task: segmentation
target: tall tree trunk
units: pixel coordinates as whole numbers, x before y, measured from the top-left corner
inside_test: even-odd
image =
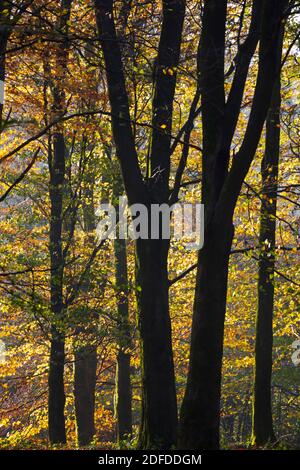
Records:
[[[96,344],[89,345],[84,344],[75,350],[74,386],[75,407],[78,445],[83,446],[90,444],[95,434],[95,422],[94,418],[95,404],[96,371],[97,369],[97,349]]]
[[[190,364],[187,385],[181,412],[181,446],[188,449],[217,449],[219,444],[220,404],[222,358],[223,352],[223,341],[227,285],[228,265],[233,232],[232,226],[225,227],[221,225],[214,227],[206,233],[205,244],[199,255],[194,308],[193,324],[191,341]]]
[[[75,409],[77,432],[77,441],[80,446],[84,446],[90,444],[95,434],[95,403],[97,368],[97,357],[98,323],[99,317],[97,312],[90,311],[87,307],[83,313],[83,318],[79,319],[79,324],[76,331],[79,338],[79,344],[75,344],[74,356],[75,360],[74,367],[74,387]],[[95,160],[94,145],[85,134],[82,139],[82,154],[84,162],[87,159],[83,183],[82,199],[83,211],[83,223],[86,234],[87,243],[94,247],[96,242],[95,232],[96,228],[95,209],[94,193],[95,185]],[[94,43],[87,41],[85,45],[85,56],[87,61],[92,60],[95,53]],[[91,285],[91,275],[89,269],[86,274],[81,291],[88,293]],[[93,99],[87,104],[85,99],[82,104],[82,110],[94,106]],[[96,83],[96,72],[93,74]],[[83,323],[80,325],[80,319]],[[95,82],[95,90],[97,89]]]
[[[117,420],[117,438],[119,442],[132,433],[132,402],[130,364],[130,356],[131,338],[129,318],[128,291],[127,254],[126,240],[115,238],[114,243],[115,267],[116,289],[117,298],[118,318],[117,332],[118,338],[118,349],[116,373],[115,406],[115,412]],[[122,194],[122,190],[123,186],[118,162],[114,176],[113,187],[113,204],[117,208],[118,199]]]
[[[51,212],[50,227],[50,262],[51,266],[50,283],[51,309],[53,316],[51,331],[51,339],[48,384],[49,389],[48,404],[48,419],[49,437],[51,444],[66,443],[66,435],[64,409],[65,403],[64,378],[65,346],[64,332],[65,328],[64,319],[63,283],[64,271],[64,258],[62,246],[63,240],[62,234],[63,230],[63,203],[65,187],[66,155],[66,147],[64,135],[63,124],[58,123],[52,135],[53,150],[49,149],[50,197]],[[61,117],[65,109],[65,101],[64,80],[67,66],[68,48],[67,34],[68,30],[68,23],[70,16],[71,0],[61,0],[62,14],[59,18],[57,26],[60,41],[56,51],[56,75],[50,79],[53,101],[52,111],[55,119]]]
[[[137,254],[136,280],[137,284],[138,312],[139,329],[141,337],[142,385],[143,398],[142,403],[142,422],[140,438],[140,447],[144,449],[155,448],[168,449],[177,441],[177,410],[173,360],[168,298],[168,277],[167,260],[169,244],[167,240],[137,240],[136,246]]]
[[[94,418],[95,404],[96,373],[97,369],[97,329],[95,326],[96,317],[88,311],[83,311],[83,318],[78,320],[84,322],[81,326],[79,325],[76,332],[79,338],[79,344],[75,345],[74,386],[75,408],[78,445],[83,446],[90,444],[95,433],[95,422]],[[83,208],[84,228],[89,238],[92,237],[92,243],[94,243],[96,238],[92,235],[96,227],[94,208],[94,198],[93,191],[95,180],[92,162],[88,162],[88,172],[83,193]],[[89,271],[82,287],[82,291],[88,291],[90,284],[90,275]]]
[[[202,201],[205,206],[205,221],[206,225],[204,247],[199,253],[195,295],[190,357],[190,365],[186,390],[181,410],[181,431],[180,435],[181,445],[190,449],[202,448],[213,449],[218,447],[219,437],[219,411],[222,351],[229,254],[233,229],[218,227],[218,219],[214,224],[209,222],[212,217],[219,189],[222,184],[226,166],[227,155],[219,159],[222,166],[222,173],[214,162],[219,143],[222,139],[222,128],[225,110],[224,71],[225,31],[227,1],[214,1],[206,2],[203,15],[202,36],[200,40],[198,62],[202,102],[203,142]],[[222,230],[225,237],[221,243],[218,230]]]
[[[51,209],[50,232],[50,253],[51,273],[50,278],[51,300],[51,309],[53,316],[53,322],[51,328],[51,341],[48,383],[49,387],[48,408],[48,417],[49,437],[51,444],[66,443],[65,419],[64,414],[65,397],[64,386],[64,362],[65,358],[64,325],[63,290],[63,264],[62,241],[62,226],[63,194],[65,167],[65,144],[63,136],[60,132],[53,133],[53,153],[50,157],[50,199]]]
[[[253,17],[256,18],[260,3],[263,7],[258,73],[254,97],[247,127],[242,144],[229,169],[228,165],[232,138],[242,98],[240,87],[244,88],[251,56],[256,48],[250,43],[250,51],[246,49],[247,64],[237,68],[228,100],[224,109],[224,31],[226,16],[226,2],[222,2],[222,14],[220,10],[220,1],[206,0],[203,19],[202,42],[200,49],[200,76],[202,93],[203,145],[203,164],[202,199],[205,205],[205,236],[204,245],[199,254],[192,328],[190,359],[187,385],[181,411],[180,441],[183,448],[190,449],[219,449],[219,427],[223,339],[227,288],[228,264],[233,234],[233,216],[237,200],[243,183],[255,154],[270,104],[275,78],[279,71],[278,50],[281,23],[286,2],[282,0],[258,2],[253,2]],[[255,21],[256,41],[260,35]],[[250,29],[249,38],[255,32]]]
[[[280,76],[276,82],[266,124],[266,133],[265,152],[262,162],[261,172],[262,178],[262,192],[259,241],[260,248],[259,263],[258,294],[258,305],[256,323],[255,368],[253,399],[252,444],[259,446],[275,440],[273,428],[271,393],[272,361],[273,327],[274,289],[276,222],[277,191],[278,181],[278,170],[280,151],[280,118],[281,96]]]
[[[132,433],[132,412],[131,389],[130,358],[130,354],[129,349],[131,345],[131,340],[129,320],[128,301],[127,257],[126,248],[126,241],[115,239],[114,244],[116,275],[116,282],[118,309],[118,331],[117,333],[119,342],[118,349],[116,375],[115,407],[117,422],[117,437],[118,441],[122,440]]]
[[[151,180],[145,184],[141,172],[130,120],[129,103],[122,63],[121,51],[117,38],[113,13],[113,2],[109,0],[95,0],[95,8],[100,41],[103,50],[112,116],[113,134],[118,157],[120,161],[125,188],[130,204],[139,203],[145,204],[150,209],[152,203],[167,202],[168,195],[168,183],[170,168],[170,138],[174,95],[176,83],[176,70],[178,65],[185,8],[185,0],[163,0],[163,17],[155,77],[155,91],[153,101],[153,128],[151,143]],[[177,424],[177,408],[168,299],[168,278],[167,261],[169,242],[165,240],[144,240],[138,239],[136,245],[136,254],[137,264],[136,273],[139,325],[142,353],[142,420],[140,438],[140,447],[145,448],[159,448],[166,449],[176,444]]]
[[[154,447],[164,449],[172,448],[177,442],[177,404],[172,346],[172,335],[169,311],[168,264],[169,240],[160,239],[162,232],[159,228],[160,235],[158,240],[136,240],[136,254],[137,262],[136,271],[139,329],[141,338],[142,382],[142,422],[140,432],[140,447],[146,449]],[[185,0],[166,0],[162,2],[163,12],[163,18],[154,74],[154,92],[152,106],[152,123],[153,129],[151,137],[150,154],[150,164],[151,174],[148,182],[151,196],[150,204],[148,207],[149,213],[155,203],[163,204],[168,202],[169,192],[170,158],[170,149],[172,128],[173,108],[177,76],[176,71],[179,61],[183,24],[185,13]],[[151,221],[149,221],[149,231],[151,234]]]

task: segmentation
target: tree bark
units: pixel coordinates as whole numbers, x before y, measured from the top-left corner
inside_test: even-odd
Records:
[[[132,396],[131,389],[130,366],[130,355],[122,349],[119,349],[117,359],[116,378],[115,407],[117,422],[117,438],[118,442],[122,441],[130,436],[132,432]]]
[[[258,447],[274,441],[275,437],[273,427],[271,391],[272,365],[273,325],[274,289],[275,250],[276,230],[276,214],[277,200],[278,170],[280,151],[280,123],[281,89],[280,77],[278,77],[275,86],[266,124],[266,135],[265,152],[262,162],[261,172],[262,180],[260,229],[259,242],[260,247],[258,289],[258,305],[256,323],[255,368],[253,398],[252,443]],[[281,58],[282,48],[282,43],[278,53]]]
[[[232,236],[232,229],[228,227],[226,231],[218,225],[218,219],[214,224],[210,222],[224,177],[228,158],[219,150],[221,146],[225,107],[224,72],[225,32],[227,2],[210,1],[205,3],[203,16],[202,33],[199,46],[198,66],[202,100],[203,146],[202,181],[202,201],[205,206],[205,245],[199,253],[195,295],[188,380],[181,411],[180,443],[184,448],[193,449],[203,448],[213,449],[218,447],[219,435],[219,411],[221,370],[220,361],[222,350],[229,252]],[[221,242],[218,234],[220,229],[227,236]],[[216,165],[216,154],[218,154],[219,161]]]
[[[167,266],[168,240],[137,240],[136,248],[137,252],[137,266],[136,271],[139,329],[141,337],[142,383],[142,421],[139,446],[144,449],[154,448],[168,449],[177,442],[177,409],[171,334],[171,327],[169,315],[168,290],[168,271]]]

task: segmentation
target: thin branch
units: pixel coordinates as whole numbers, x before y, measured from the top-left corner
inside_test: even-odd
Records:
[[[6,191],[1,197],[0,195],[0,202],[3,202],[13,189],[23,180],[34,164],[38,156],[40,149],[39,147],[34,154],[34,155],[30,163],[14,182]]]

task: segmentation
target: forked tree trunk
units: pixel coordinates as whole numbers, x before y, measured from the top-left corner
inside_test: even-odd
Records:
[[[226,1],[214,1],[206,2],[203,17],[202,36],[200,40],[198,62],[202,102],[203,141],[202,182],[202,201],[205,206],[205,234],[204,245],[199,254],[197,272],[193,316],[190,357],[190,366],[185,394],[181,410],[180,446],[187,449],[214,449],[218,447],[219,435],[219,410],[223,337],[227,282],[228,262],[232,232],[224,226],[211,222],[213,216],[216,200],[222,184],[226,167],[227,155],[219,155],[219,167],[214,161],[218,148],[218,142],[222,140],[222,127],[225,109],[224,76],[225,27],[226,21]]]
[[[274,297],[274,279],[275,257],[276,223],[277,189],[280,148],[280,121],[281,89],[279,77],[276,83],[266,125],[266,134],[265,153],[263,158],[261,171],[262,177],[262,193],[259,244],[260,248],[259,263],[258,294],[258,305],[256,323],[255,368],[253,398],[252,445],[261,446],[273,441],[275,437],[273,429],[271,389],[272,369],[273,321]]]
[[[200,59],[201,70],[200,83],[202,91],[203,147],[203,166],[202,195],[205,206],[205,236],[204,245],[199,255],[192,330],[190,360],[187,385],[182,407],[180,437],[181,447],[188,449],[219,449],[219,426],[223,340],[227,287],[228,264],[233,234],[233,216],[237,200],[243,183],[255,154],[270,104],[275,79],[279,71],[278,51],[281,26],[286,0],[253,2],[253,16],[257,16],[258,6],[263,5],[262,23],[260,36],[259,65],[254,97],[250,115],[243,141],[229,168],[229,152],[239,111],[248,68],[254,51],[252,45],[250,53],[246,50],[247,65],[241,68],[237,67],[231,90],[224,108],[224,43],[226,12],[226,2],[222,2],[222,15],[220,15],[220,1],[208,0],[204,4],[204,10]],[[221,23],[216,26],[216,18],[221,18]],[[255,22],[256,38],[258,33]],[[250,38],[254,32],[250,30]]]

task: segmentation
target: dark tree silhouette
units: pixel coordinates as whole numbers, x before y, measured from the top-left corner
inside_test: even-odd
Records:
[[[284,16],[286,1],[278,0],[253,1],[252,19],[248,36],[237,55],[235,74],[228,98],[225,103],[224,82],[224,54],[226,15],[227,1],[208,0],[204,2],[204,9],[199,54],[199,77],[202,97],[203,149],[202,201],[205,205],[205,243],[199,253],[194,306],[189,369],[187,384],[181,411],[181,447],[188,449],[218,449],[219,443],[220,398],[224,326],[227,288],[228,264],[233,235],[233,214],[241,188],[255,154],[270,104],[274,82],[279,71],[279,64],[277,51],[280,38],[280,26]],[[239,113],[249,65],[259,38],[260,40],[258,74],[251,111],[243,141],[229,168],[231,144]]]
[[[274,441],[275,437],[273,427],[271,391],[272,365],[273,325],[275,255],[277,193],[278,187],[278,171],[280,152],[280,118],[281,96],[281,84],[280,75],[278,75],[276,81],[266,123],[266,134],[265,151],[261,167],[262,185],[259,244],[260,248],[259,263],[258,296],[258,304],[256,324],[255,369],[253,400],[252,443],[259,446]],[[280,61],[282,53],[283,35],[282,31],[282,38],[278,48],[278,56]]]
[[[52,444],[66,442],[65,418],[64,411],[65,402],[64,381],[65,348],[64,333],[64,312],[63,289],[64,259],[62,244],[63,216],[63,201],[65,182],[66,158],[66,147],[62,123],[58,123],[55,127],[49,143],[50,202],[51,208],[50,231],[50,245],[49,243],[51,274],[50,278],[51,300],[51,309],[53,316],[53,322],[51,328],[51,339],[48,383],[49,387],[48,406],[48,416],[49,438]],[[55,118],[62,116],[65,109],[65,94],[63,84],[63,76],[66,72],[68,49],[67,32],[71,6],[71,0],[61,0],[62,14],[58,21],[57,29],[61,35],[56,52],[56,66],[59,71],[58,76],[50,80],[53,99],[53,113]]]
[[[103,50],[112,118],[113,135],[122,172],[125,188],[130,204],[141,203],[148,207],[153,203],[167,203],[169,194],[170,152],[173,104],[176,82],[176,69],[179,59],[185,4],[183,0],[163,0],[163,19],[158,50],[156,73],[154,79],[153,116],[152,123],[153,127],[150,153],[151,177],[145,181],[142,176],[130,121],[129,106],[120,48],[116,33],[113,12],[113,2],[109,0],[95,0],[95,9],[100,41]],[[148,240],[138,239],[136,245],[137,260],[136,267],[136,277],[142,357],[142,423],[140,437],[140,447],[145,448],[157,447],[168,448],[176,443],[177,431],[177,410],[168,297],[168,280],[167,261],[169,246],[169,240]],[[168,69],[172,69],[172,74],[163,73]]]

